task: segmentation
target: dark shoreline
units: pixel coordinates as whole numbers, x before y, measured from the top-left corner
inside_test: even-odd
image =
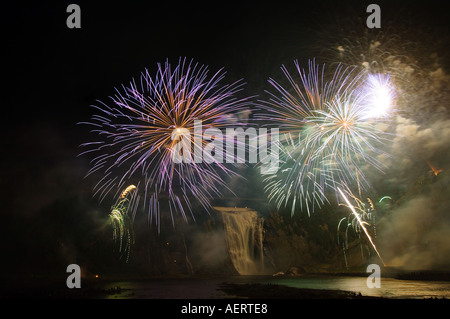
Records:
[[[278,284],[262,283],[236,283],[224,282],[217,285],[216,290],[221,293],[222,297],[218,297],[211,298],[207,296],[203,298],[193,298],[196,299],[383,299],[385,298],[366,296],[348,291],[325,289],[311,289],[290,287]],[[101,299],[116,298],[120,295],[120,299],[135,299],[134,293],[133,289],[125,288],[119,285],[108,288],[97,286],[86,285],[80,289],[71,289],[56,287],[27,287],[23,289],[3,289],[0,293],[0,299],[35,299],[39,300],[44,299]],[[192,299],[188,297],[184,298],[174,297],[174,299]],[[157,297],[150,299],[160,299]]]
[[[260,283],[246,284],[224,283],[219,289],[231,295],[242,298],[257,299],[384,299],[386,298],[366,296],[352,292],[339,290],[319,289],[311,289],[290,287],[277,284],[262,284]]]
[[[0,299],[89,299],[124,298],[128,295],[131,299],[135,298],[133,289],[121,286],[121,282],[134,282],[139,283],[151,280],[157,286],[164,287],[165,283],[180,282],[187,282],[186,287],[197,281],[199,287],[206,284],[209,292],[218,291],[212,298],[225,299],[232,298],[265,299],[389,299],[381,297],[365,296],[355,292],[330,289],[312,289],[291,287],[273,283],[263,283],[266,279],[281,278],[341,276],[350,276],[367,277],[368,273],[357,271],[348,271],[340,272],[305,273],[295,276],[284,275],[278,276],[267,275],[261,276],[218,276],[210,274],[192,276],[188,275],[160,276],[152,277],[135,275],[131,276],[105,276],[101,278],[82,278],[82,289],[68,289],[66,285],[67,276],[49,278],[44,276],[23,277],[17,280],[11,277],[0,286]],[[392,268],[387,271],[382,272],[382,277],[405,280],[444,281],[450,281],[450,272],[440,271],[408,271]],[[176,299],[190,298],[188,294],[184,295],[180,293],[172,297]],[[210,295],[205,294],[203,298],[208,299]],[[156,294],[154,299],[159,299]]]

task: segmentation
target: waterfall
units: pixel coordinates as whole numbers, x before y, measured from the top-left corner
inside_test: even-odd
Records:
[[[244,275],[249,275],[262,274],[264,269],[263,236],[263,220],[258,216],[257,212],[250,209],[244,208],[215,207],[221,214],[224,224],[229,253],[232,263],[239,274]]]

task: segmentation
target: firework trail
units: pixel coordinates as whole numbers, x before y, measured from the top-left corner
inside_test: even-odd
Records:
[[[236,125],[240,125],[238,117],[240,112],[245,112],[248,98],[238,99],[235,95],[242,90],[243,83],[239,81],[229,84],[221,85],[225,74],[221,70],[211,75],[207,67],[181,58],[174,67],[168,61],[158,65],[155,77],[146,70],[142,73],[139,80],[133,79],[128,86],[123,85],[121,90],[117,89],[110,105],[100,102],[100,106],[94,106],[96,113],[88,124],[94,127],[93,131],[100,139],[81,145],[89,149],[81,154],[91,153],[95,154],[92,167],[87,174],[99,173],[103,176],[95,187],[95,194],[102,199],[109,194],[117,196],[127,183],[135,184],[141,193],[136,198],[148,212],[149,223],[156,222],[159,230],[161,210],[170,211],[171,217],[176,213],[181,213],[186,221],[189,212],[194,219],[192,208],[194,202],[209,211],[211,199],[221,194],[221,190],[226,187],[226,178],[236,174],[233,169],[220,163],[209,153],[202,152],[203,157],[200,163],[193,158],[197,149],[203,150],[209,141],[194,138],[194,121],[201,121],[203,132],[209,129],[222,129],[229,125],[230,118],[235,119]],[[180,151],[180,145],[191,145],[194,149],[189,161],[178,163],[173,162],[173,154]]]
[[[341,218],[337,226],[337,242],[339,246],[341,243],[340,237],[341,233],[341,226],[345,225],[344,237],[344,241],[342,245],[345,260],[347,265],[346,257],[345,253],[348,248],[349,244],[349,236],[348,231],[352,228],[361,240],[361,225],[359,221],[371,228],[374,239],[377,235],[376,228],[376,215],[375,206],[373,202],[370,198],[367,198],[367,205],[361,200],[351,193],[348,187],[346,187],[346,191],[348,195],[355,203],[353,206],[359,217],[359,220],[352,211],[350,216]],[[386,199],[392,199],[388,196],[384,196],[377,202],[380,203]],[[363,247],[362,242],[360,242],[361,254],[364,258]]]
[[[367,224],[356,211],[354,207],[339,187],[337,187],[337,189],[345,201],[348,206],[346,206],[350,209],[354,216],[359,226],[364,232],[373,248],[377,254],[379,258],[385,267],[385,264],[382,258],[367,229],[365,226]]]
[[[128,262],[130,257],[132,246],[134,243],[134,235],[132,223],[129,212],[130,207],[129,206],[130,202],[134,204],[132,192],[136,190],[136,185],[130,185],[121,194],[117,203],[112,207],[109,215],[109,219],[113,229],[113,241],[120,259],[125,258],[125,262]]]
[[[296,74],[298,80],[291,75],[285,66],[281,67],[290,85],[287,89],[270,78],[269,83],[277,90],[276,94],[268,92],[271,97],[269,101],[262,101],[261,108],[263,112],[255,116],[258,120],[269,122],[279,126],[281,135],[279,145],[280,153],[280,169],[277,173],[264,177],[265,187],[270,200],[275,201],[278,207],[291,205],[291,214],[295,211],[297,200],[302,210],[304,205],[309,215],[315,204],[322,205],[326,200],[326,190],[335,190],[338,185],[354,182],[366,188],[368,184],[360,167],[366,163],[381,170],[381,165],[373,155],[384,153],[375,146],[383,142],[383,133],[375,124],[385,116],[391,99],[391,91],[381,90],[388,87],[389,81],[379,82],[383,77],[374,78],[354,68],[337,67],[331,78],[327,80],[324,67],[320,70],[314,61],[310,61],[308,71],[302,70],[295,60]],[[379,97],[380,90],[384,93],[383,99]]]

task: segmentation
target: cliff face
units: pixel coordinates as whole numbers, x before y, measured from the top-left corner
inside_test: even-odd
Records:
[[[346,224],[352,218],[347,207],[333,203],[309,216],[301,213],[291,216],[289,212],[275,211],[258,214],[258,222],[262,227],[261,231],[262,243],[258,241],[256,226],[246,238],[241,246],[248,250],[247,255],[255,261],[262,263],[263,267],[254,273],[273,274],[295,269],[295,273],[336,271],[361,268],[370,263],[382,264],[363,231],[356,232],[353,226],[341,225],[341,229],[337,228],[340,219],[346,217]],[[393,262],[400,256],[409,261],[414,269],[445,269],[448,254],[438,254],[448,251],[448,231],[444,231],[448,224],[447,203],[448,176],[442,173],[427,180],[420,180],[402,197],[379,203],[375,200],[376,218],[373,225],[367,226],[373,240],[386,264],[396,266]],[[160,234],[146,227],[141,226],[141,238],[136,243],[132,264],[139,265],[140,270],[153,274],[238,274],[235,261],[230,254],[230,244],[223,216],[219,210],[209,215],[200,216],[195,222],[187,223],[179,218],[175,218],[174,227],[168,221]],[[244,225],[229,225],[236,231]],[[421,260],[413,260],[412,256],[417,256]],[[399,266],[407,267],[407,263]]]
[[[116,257],[110,258],[110,266],[122,272],[154,276],[179,275],[235,275],[239,274],[250,275],[264,274],[270,275],[295,269],[295,273],[310,272],[324,272],[332,269],[358,266],[365,263],[367,255],[365,250],[361,256],[361,248],[364,243],[360,239],[350,244],[345,256],[342,249],[336,242],[336,226],[339,219],[332,213],[318,213],[310,217],[294,216],[280,212],[272,212],[263,217],[252,209],[242,208],[223,208],[218,208],[209,215],[200,216],[194,221],[187,222],[179,216],[173,216],[173,222],[169,215],[162,217],[159,231],[154,227],[136,221],[134,225],[136,237],[129,262],[126,264]],[[105,240],[108,240],[109,233],[105,233]]]
[[[336,242],[333,222],[325,222],[321,216],[301,217],[292,216],[275,212],[270,215],[265,221],[265,250],[266,254],[274,273],[280,272],[284,272],[294,267],[300,272],[309,271],[322,271],[332,267],[336,267],[336,255],[339,251]]]
[[[222,219],[219,214],[214,213],[203,217],[199,217],[194,221],[187,222],[179,216],[174,216],[173,221],[169,216],[162,217],[159,233],[156,227],[151,227],[141,224],[137,232],[137,238],[128,267],[135,268],[138,273],[151,276],[216,274],[233,275],[238,274],[233,265],[228,250],[225,230]]]
[[[335,216],[331,218],[319,213],[315,216],[307,217],[293,217],[288,214],[273,212],[265,216],[259,216],[256,211],[242,208],[224,208],[216,210],[213,214],[200,218],[194,222],[188,223],[175,217],[175,223],[169,227],[163,227],[159,234],[155,231],[142,226],[140,238],[136,243],[130,265],[137,265],[141,271],[155,275],[186,274],[216,274],[221,275],[250,274],[273,274],[279,272],[285,272],[290,269],[297,269],[296,272],[320,272],[345,266],[341,248],[337,245],[335,228],[338,220]],[[359,248],[352,248],[347,251],[348,262],[352,265],[358,265],[366,260],[359,255]],[[233,223],[229,221],[232,216],[236,217]],[[253,214],[258,217],[253,219],[249,216]],[[230,227],[233,231],[230,238]],[[246,218],[243,214],[250,214]],[[250,221],[255,225],[249,225]]]
[[[57,203],[50,205],[22,224],[22,231],[27,233],[27,238],[33,238],[33,245],[27,246],[18,241],[13,245],[8,245],[6,254],[12,256],[9,260],[11,266],[5,271],[31,275],[52,274],[64,275],[67,265],[73,263],[79,264],[85,276],[106,275],[148,276],[199,275],[203,274],[216,275],[237,275],[236,261],[230,256],[230,240],[222,213],[216,210],[209,214],[197,214],[195,220],[186,221],[180,216],[161,215],[159,231],[155,224],[149,224],[147,215],[143,213],[137,214],[133,224],[134,239],[128,261],[117,254],[117,244],[113,239],[113,227],[110,223],[107,214],[109,207],[100,207],[93,210],[94,204],[79,198],[68,198]],[[291,217],[289,213],[275,212],[260,213],[253,210],[244,209],[241,213],[250,212],[258,217],[254,219],[242,218],[246,223],[254,220],[255,225],[241,228],[242,247],[247,251],[238,258],[249,257],[250,261],[242,261],[242,265],[255,265],[254,271],[249,268],[249,274],[272,274],[295,267],[300,271],[324,271],[332,267],[343,267],[342,249],[336,243],[336,226],[338,219],[334,212],[326,213],[319,212],[309,217],[301,214]],[[13,228],[8,233],[4,233],[5,239],[12,238]],[[239,254],[238,245],[234,242],[234,252]],[[356,248],[355,261],[358,261],[359,252]],[[241,227],[230,226],[236,231]]]

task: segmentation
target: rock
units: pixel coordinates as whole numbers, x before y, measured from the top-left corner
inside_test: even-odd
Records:
[[[290,267],[286,273],[287,276],[299,276],[301,272],[298,267]]]
[[[284,272],[280,271],[276,273],[271,276],[277,277],[279,276],[283,276],[286,274]]]

